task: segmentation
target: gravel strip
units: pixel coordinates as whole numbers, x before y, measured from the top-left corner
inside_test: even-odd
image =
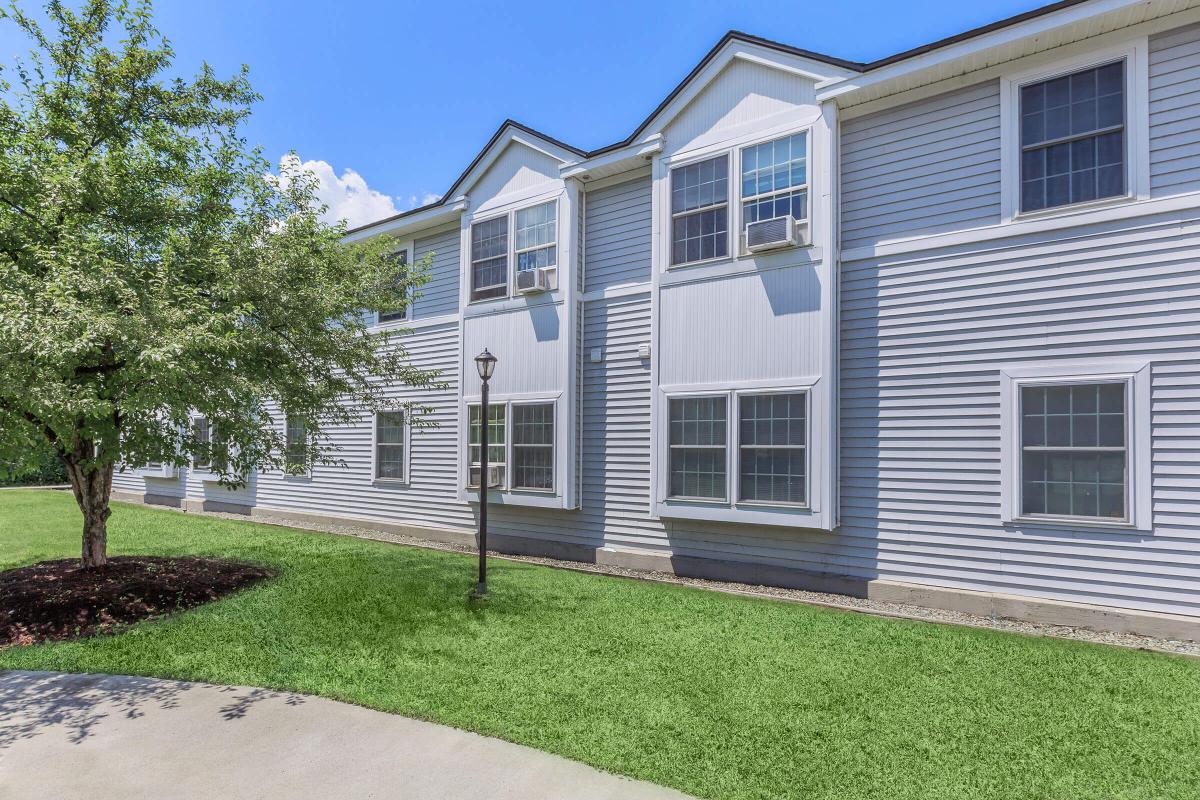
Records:
[[[735,583],[678,576],[670,573],[638,570],[542,557],[508,555],[488,551],[497,558],[570,570],[687,586],[725,593],[803,603],[889,617],[990,629],[1035,636],[1045,636],[1104,644],[1127,648],[1162,652],[1200,658],[1200,642],[1166,639],[1134,634],[1097,631],[1091,629],[969,614],[961,612],[812,591]],[[263,523],[444,551],[471,554],[478,553],[473,546],[437,542],[406,535],[387,532],[361,526],[325,524],[257,514],[252,521]],[[218,512],[185,512],[246,521],[246,515]]]

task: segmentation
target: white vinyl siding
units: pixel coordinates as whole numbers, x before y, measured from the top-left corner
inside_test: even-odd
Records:
[[[1150,174],[1151,194],[1157,197],[1183,192],[1200,190],[1200,25],[1192,25],[1150,37],[1148,58],[1149,82]]]

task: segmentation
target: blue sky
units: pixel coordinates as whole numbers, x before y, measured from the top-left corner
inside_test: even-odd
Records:
[[[160,0],[156,5],[157,24],[176,47],[178,70],[189,74],[205,59],[225,74],[248,63],[253,84],[264,97],[246,133],[273,160],[292,149],[322,177],[325,199],[358,224],[429,200],[446,189],[507,116],[577,146],[590,149],[624,138],[730,28],[848,59],[871,60],[1043,5],[1048,0],[991,0],[981,3],[941,0],[844,0],[832,3],[774,1],[562,3],[528,0],[518,3],[287,0]],[[24,47],[7,26],[0,31],[0,53],[6,61]]]

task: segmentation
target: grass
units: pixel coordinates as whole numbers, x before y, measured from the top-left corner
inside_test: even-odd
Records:
[[[489,572],[493,598],[482,611],[466,607],[475,563],[465,556],[119,504],[109,524],[113,554],[211,554],[266,563],[282,570],[279,578],[219,602],[115,635],[73,642],[0,650],[0,667],[136,674],[270,687],[316,694],[494,735],[707,798],[1196,798],[1200,786],[1200,661],[1103,646],[904,621],[497,561]],[[79,516],[68,493],[10,489],[0,494],[0,569],[78,553]]]

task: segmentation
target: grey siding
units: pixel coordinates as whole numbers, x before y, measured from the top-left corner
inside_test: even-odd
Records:
[[[459,307],[460,272],[460,230],[456,227],[434,235],[416,239],[414,243],[414,260],[419,261],[432,251],[433,259],[429,282],[422,287],[414,303],[413,319],[458,313]]]
[[[886,240],[968,228],[1000,221],[1000,101],[998,81],[992,81],[845,121],[841,127],[842,242],[846,249]]]
[[[842,281],[841,480],[842,536],[870,545],[877,574],[898,580],[1177,613],[1200,613],[1200,507],[1194,491],[1200,472],[1195,443],[1200,402],[1200,305],[1193,290],[1198,281],[1196,212],[1143,219],[1136,225],[1105,225],[990,243],[844,264]],[[1000,523],[1000,367],[1097,360],[1144,356],[1153,362],[1153,534],[1006,527]]]
[[[1151,192],[1154,197],[1200,189],[1200,25],[1194,25],[1154,36],[1149,41],[1150,169]]]
[[[615,286],[649,282],[651,277],[651,178],[646,176],[588,192],[586,202],[585,291],[603,290]]]

